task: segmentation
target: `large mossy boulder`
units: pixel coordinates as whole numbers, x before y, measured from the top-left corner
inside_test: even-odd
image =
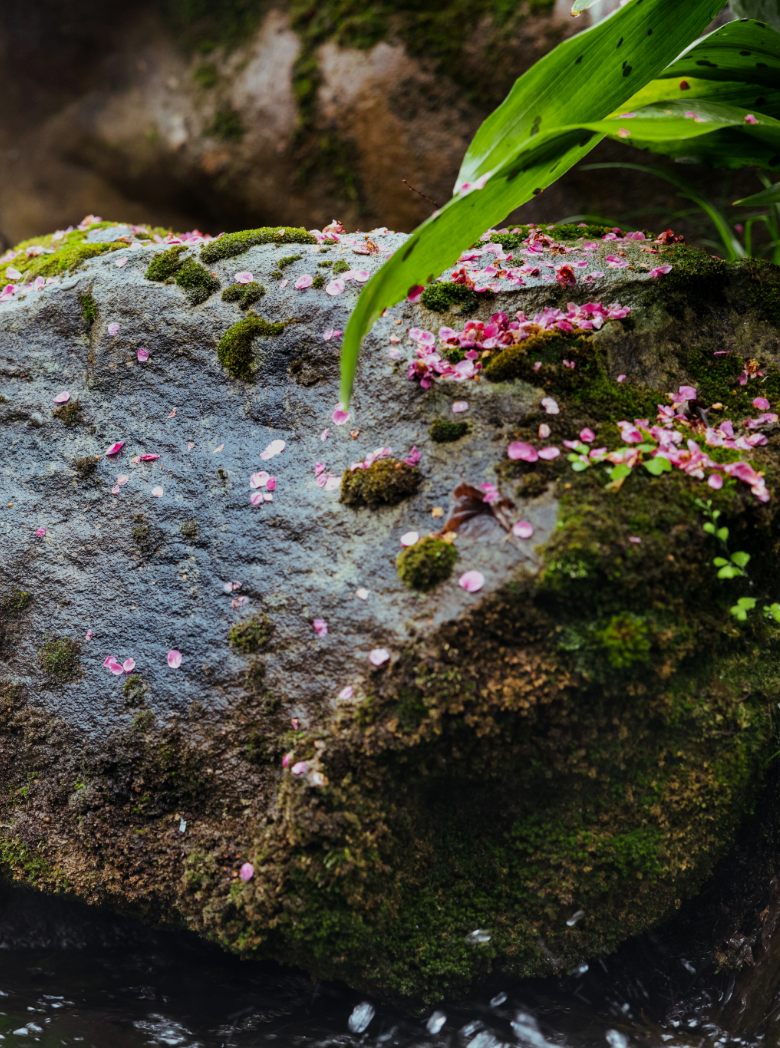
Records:
[[[527,975],[566,970],[669,916],[704,882],[757,793],[774,732],[780,628],[769,611],[780,597],[775,529],[780,272],[768,263],[727,263],[679,244],[602,240],[603,229],[559,228],[532,258],[521,254],[528,231],[494,234],[487,261],[527,270],[460,304],[441,284],[385,313],[365,343],[349,420],[337,409],[339,339],[363,281],[405,237],[355,234],[325,245],[304,230],[275,227],[197,244],[154,243],[145,233],[104,223],[57,240],[39,238],[7,262],[23,274],[0,304],[2,507],[0,538],[2,861],[16,880],[189,927],[235,951],[280,959],[388,996],[433,998],[495,968]],[[475,328],[478,350],[430,339],[501,314],[494,329]],[[253,301],[231,290],[238,272]]]

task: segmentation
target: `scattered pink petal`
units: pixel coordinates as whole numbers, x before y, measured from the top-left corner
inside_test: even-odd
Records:
[[[240,589],[242,584],[240,581],[230,581],[225,583],[223,587],[224,591],[229,594],[235,591]]]
[[[138,461],[155,461],[161,457],[157,454],[144,454],[137,456]]]
[[[188,442],[187,446],[188,450],[192,450],[195,446],[195,443],[193,442]]]
[[[712,473],[708,479],[708,485],[714,490],[720,490],[723,485],[723,480],[721,476],[717,473]]]
[[[533,525],[526,521],[518,521],[513,526],[512,531],[515,536],[525,539],[532,537],[534,533]]]
[[[630,542],[635,544],[639,544],[641,543],[641,539],[640,537],[630,536],[628,540]]]
[[[470,593],[478,592],[483,587],[485,580],[482,573],[474,569],[463,574],[459,579],[459,585],[465,590]]]
[[[650,278],[659,278],[663,275],[666,275],[672,271],[673,267],[670,265],[662,265],[651,270],[649,274]]]
[[[538,460],[539,454],[536,448],[524,442],[517,441],[510,444],[507,449],[508,458],[515,460],[520,460],[528,462],[534,462]]]
[[[762,397],[756,397],[753,401],[753,406],[761,411],[768,411],[770,404],[766,398]]]
[[[539,450],[538,455],[540,459],[550,461],[556,458],[560,455],[560,451],[557,447],[551,446]]]
[[[105,453],[107,456],[111,456],[117,454],[126,443],[123,441],[119,441],[114,443],[111,447],[107,449]]]
[[[306,772],[307,766],[307,761],[299,761],[292,766],[291,771],[293,775],[298,776],[302,775]]]
[[[368,598],[370,591],[364,588],[358,588],[355,593],[355,594],[359,599],[364,600]]]
[[[283,756],[282,763],[283,768],[287,768],[290,764],[293,756],[292,752],[288,752]]]
[[[111,489],[111,493],[117,496],[120,492],[120,488],[118,484],[115,484]]]
[[[68,391],[63,391],[57,395],[53,398],[53,402],[59,404],[67,403],[70,399],[70,395]]]
[[[177,413],[177,409],[174,407],[167,417],[170,418],[175,417]]]
[[[134,659],[128,658],[122,663],[122,668],[125,673],[131,673],[134,668],[136,664]]]
[[[242,271],[235,274],[234,279],[234,283],[244,284],[248,284],[253,282],[254,278],[252,273],[247,271]]]
[[[110,667],[111,664],[116,662],[115,656],[108,656],[104,661],[103,666],[107,668]]]
[[[348,422],[351,416],[349,412],[343,409],[343,404],[338,403],[331,416],[332,421],[335,425],[340,426]]]
[[[326,481],[324,485],[324,491],[329,492],[337,489],[340,487],[341,481],[339,477],[335,476],[329,476]]]
[[[266,490],[269,492],[275,490],[277,482],[275,476],[270,476],[266,484]]]
[[[697,396],[697,390],[690,386],[686,386],[680,385],[679,390],[680,396],[687,400],[695,400]]]
[[[260,455],[261,460],[268,460],[284,451],[286,445],[284,440],[276,439],[269,444]]]
[[[115,266],[118,268],[123,268],[127,264],[128,258],[125,256],[121,256],[115,260]]]
[[[745,123],[754,125],[760,123],[753,114],[747,114],[744,119]]]
[[[469,406],[468,402],[464,401],[457,401],[452,404],[452,409],[453,413],[462,413],[468,410]]]
[[[354,690],[352,686],[345,686],[341,691],[338,696],[338,700],[346,701],[350,700],[353,696]]]
[[[117,486],[122,486],[128,483],[130,479],[128,475],[124,474],[118,474],[116,481]]]
[[[18,280],[22,278],[22,273],[15,267],[9,266],[6,272],[6,276],[12,280]]]
[[[107,331],[110,336],[116,336],[119,332],[120,328],[119,323],[113,322],[108,325]]]
[[[377,648],[372,650],[369,654],[368,658],[372,665],[379,667],[388,661],[390,657],[390,653],[385,649],[381,648]]]
[[[139,362],[146,362],[149,358],[149,351],[142,347],[139,347],[137,354],[137,358]]]
[[[169,667],[175,669],[180,667],[182,662],[182,653],[176,649],[172,649],[168,652],[167,659]]]
[[[558,405],[554,398],[550,397],[546,397],[541,400],[541,404],[548,414],[559,414],[560,410]]]
[[[401,536],[400,540],[400,544],[405,547],[410,547],[416,544],[419,540],[419,533],[415,531],[410,531]]]
[[[326,428],[321,434],[320,436],[320,440],[323,441],[327,440],[330,434],[330,430]]]
[[[252,879],[254,872],[253,864],[246,862],[241,867],[239,873],[240,879],[243,881],[248,881]]]
[[[340,329],[334,329],[330,328],[325,331],[323,337],[325,341],[329,341],[333,339],[341,337],[344,331]]]
[[[289,279],[286,278],[281,281],[279,285],[281,289],[285,289],[289,282]]]
[[[262,470],[251,475],[249,480],[250,486],[253,489],[264,487],[270,479],[270,475],[266,471]]]
[[[624,374],[617,376],[617,382],[619,383],[623,383],[626,379],[627,376]]]
[[[326,636],[328,632],[328,626],[326,621],[322,619],[313,619],[313,627],[318,637],[322,638]]]
[[[550,437],[551,431],[550,426],[545,423],[541,423],[538,429],[538,435],[540,439],[546,439]]]
[[[590,428],[586,427],[580,431],[579,437],[582,441],[589,444],[595,440],[595,434]]]
[[[337,296],[342,294],[345,288],[345,284],[343,279],[336,279],[327,284],[325,288],[326,293],[331,296]]]
[[[152,496],[158,498],[163,496],[164,490],[162,486],[155,486],[151,492]]]
[[[264,493],[261,491],[253,491],[250,496],[250,502],[252,506],[256,506],[261,505],[264,501]]]
[[[46,534],[46,529],[43,525],[37,529],[35,533],[36,537],[44,537]]]
[[[107,666],[114,675],[121,675],[124,671],[122,665],[116,661],[113,661]]]
[[[407,296],[407,300],[413,303],[415,303],[419,301],[425,288],[421,285],[414,285],[409,290]]]
[[[93,631],[90,629],[86,632],[85,636],[85,640],[87,641],[91,641],[93,635]]]
[[[313,285],[314,278],[308,274],[304,274],[298,278],[294,286],[298,289],[305,289]]]

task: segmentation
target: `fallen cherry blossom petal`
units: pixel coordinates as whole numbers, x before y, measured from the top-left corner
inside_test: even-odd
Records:
[[[468,410],[469,406],[467,401],[457,401],[453,403],[451,409],[453,413],[462,413]]]
[[[475,569],[462,574],[458,581],[460,586],[465,590],[470,593],[478,592],[483,587],[485,580],[483,574]]]
[[[708,485],[714,490],[720,490],[723,485],[723,478],[717,473],[712,473],[708,479]]]
[[[151,492],[152,496],[157,498],[163,496],[164,490],[162,486],[155,486]]]
[[[251,475],[249,481],[251,489],[264,488],[270,479],[270,476],[267,471],[263,470]]]
[[[193,442],[188,442],[187,446],[188,450],[192,450],[195,446],[195,443]]]
[[[745,123],[752,124],[754,125],[760,123],[753,114],[747,114],[744,119]]]
[[[105,455],[111,456],[117,454],[125,444],[125,441],[118,441],[105,451]]]
[[[115,260],[115,266],[118,268],[123,268],[127,263],[129,259],[125,256],[121,256]]]
[[[304,274],[298,278],[294,286],[298,289],[305,289],[313,285],[314,279],[310,274]]]
[[[651,270],[649,274],[650,278],[659,278],[663,275],[666,275],[672,271],[673,267],[670,265],[662,265]]]
[[[275,476],[270,476],[266,484],[266,490],[269,492],[275,490],[277,484]]]
[[[149,353],[144,347],[139,347],[137,354],[137,358],[139,362],[146,362],[149,358]]]
[[[254,491],[250,496],[250,501],[251,505],[256,506],[260,505],[264,502],[263,491]]]
[[[139,455],[138,458],[139,461],[155,461],[161,457],[157,454],[145,454],[143,455]]]
[[[559,414],[560,410],[558,405],[554,398],[550,397],[546,397],[541,400],[541,404],[548,414]]]
[[[329,476],[326,481],[324,485],[324,491],[329,492],[335,490],[339,488],[341,484],[341,478],[334,476]]]
[[[551,431],[550,426],[545,423],[539,425],[538,431],[538,435],[540,439],[546,439],[550,437]]]
[[[22,278],[22,273],[15,267],[9,266],[6,272],[6,276],[12,280],[18,280]]]
[[[415,531],[410,531],[401,536],[400,540],[400,544],[405,547],[410,547],[416,544],[419,540],[419,533]]]
[[[114,675],[121,675],[124,671],[122,665],[116,661],[113,661],[107,666]]]
[[[414,285],[409,290],[407,296],[407,300],[413,303],[419,302],[424,290],[424,286],[420,285]]]
[[[619,383],[623,383],[626,379],[627,376],[624,374],[618,376],[616,381]]]
[[[174,407],[167,417],[170,418],[175,417],[177,413],[177,408]]]
[[[53,402],[57,404],[62,404],[67,403],[70,399],[70,395],[68,391],[63,391],[57,395],[53,398]]]
[[[366,589],[361,587],[356,590],[355,595],[360,599],[365,601],[368,597],[370,592]]]
[[[560,455],[560,451],[557,447],[551,446],[539,450],[538,455],[540,459],[549,461],[555,459]]]
[[[353,686],[345,686],[338,695],[338,699],[343,701],[347,701],[353,697],[354,691]]]
[[[248,271],[242,271],[234,274],[234,282],[241,284],[248,284],[253,282],[254,278],[252,273]]]
[[[322,638],[326,636],[328,632],[328,626],[326,621],[322,619],[313,619],[313,627],[318,637]]]
[[[680,396],[688,400],[695,400],[697,396],[697,390],[690,386],[686,386],[680,385],[679,390]]]
[[[267,460],[281,453],[285,448],[286,444],[284,440],[276,439],[269,444],[260,455],[261,460]]]
[[[108,325],[107,331],[110,336],[114,336],[119,333],[120,327],[118,323],[114,322]]]
[[[282,761],[282,767],[287,768],[291,762],[293,756],[292,752],[288,752],[283,756]]]
[[[326,293],[331,296],[337,296],[342,294],[345,288],[344,279],[335,279],[327,284],[325,288]]]
[[[532,537],[534,533],[534,528],[528,521],[518,521],[513,526],[512,531],[515,536],[525,539]]]
[[[389,660],[390,654],[386,649],[380,648],[372,650],[369,654],[368,658],[372,665],[379,667]]]
[[[91,641],[93,635],[93,631],[90,629],[86,632],[85,636],[85,640],[87,641]]]
[[[325,341],[329,341],[333,339],[341,337],[343,333],[343,329],[336,329],[330,328],[325,331],[323,337]]]
[[[172,649],[168,652],[167,659],[167,663],[170,668],[179,668],[182,662],[182,653],[176,649]]]
[[[306,772],[307,766],[307,761],[299,761],[292,766],[291,771],[293,775],[298,776],[302,775]]]
[[[592,443],[595,439],[595,434],[590,428],[586,427],[580,431],[579,436],[581,440],[585,443]]]
[[[249,598],[246,596],[241,596],[232,600],[232,609],[237,609],[245,605],[249,602]]]
[[[534,462],[538,460],[539,454],[536,448],[524,442],[517,441],[510,444],[507,449],[507,454],[510,459],[515,460],[520,460],[528,462]]]
[[[46,529],[44,526],[40,526],[35,532],[36,537],[44,537],[46,534]]]
[[[118,484],[114,485],[111,489],[111,493],[117,496],[120,492],[120,488]]]
[[[768,411],[770,404],[766,398],[762,397],[756,397],[753,401],[753,406],[759,410],[764,411]]]
[[[239,872],[240,879],[243,881],[248,881],[252,879],[254,873],[254,869],[251,863],[247,862],[242,865]]]
[[[330,430],[326,428],[320,435],[320,440],[323,441],[327,440],[330,434]]]
[[[341,403],[338,403],[331,416],[332,421],[335,425],[340,426],[346,424],[349,420],[351,416],[349,411],[345,411]]]
[[[279,285],[281,290],[282,289],[286,288],[289,283],[289,279],[286,278],[281,281]]]
[[[634,536],[630,536],[628,540],[630,542],[636,544],[640,544],[641,542],[641,538],[639,537]]]
[[[134,668],[136,664],[134,659],[128,658],[122,663],[122,668],[125,673],[131,673]]]
[[[128,475],[124,474],[119,474],[116,479],[116,483],[118,486],[122,486],[128,483],[130,479]]]
[[[229,594],[236,590],[240,589],[242,584],[240,581],[230,581],[225,583],[223,587],[224,592]]]

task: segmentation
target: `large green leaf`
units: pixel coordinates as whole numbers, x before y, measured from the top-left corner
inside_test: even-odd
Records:
[[[702,40],[692,45],[663,72],[664,79],[694,77],[711,80],[737,81],[775,88],[780,82],[780,34],[762,22],[751,20],[742,20],[728,23]]]
[[[342,402],[349,403],[362,339],[385,308],[400,300],[416,285],[430,282],[485,230],[552,183],[592,149],[600,139],[599,131],[571,130],[571,125],[602,119],[664,69],[686,43],[696,38],[719,11],[719,0],[688,0],[681,6],[678,0],[632,0],[611,17],[560,45],[518,80],[506,100],[482,125],[466,155],[459,175],[457,196],[413,233],[410,240],[367,282],[348,324],[342,351]],[[467,190],[462,183],[483,184],[484,188]]]

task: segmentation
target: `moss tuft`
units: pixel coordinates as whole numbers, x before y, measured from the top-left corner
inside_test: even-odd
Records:
[[[181,245],[175,245],[166,251],[156,255],[151,261],[145,273],[145,279],[157,282],[163,282],[175,275],[184,262],[180,257],[186,249],[186,245]]]
[[[599,239],[613,231],[613,227],[604,225],[587,224],[582,226],[569,223],[559,225],[538,227],[536,230],[552,237],[557,241],[566,240],[574,240],[582,238]],[[517,250],[530,235],[534,231],[532,227],[526,226],[513,227],[512,233],[497,233],[492,235],[490,239],[492,243],[500,244],[505,250]]]
[[[363,506],[374,508],[380,505],[394,505],[416,494],[422,481],[422,474],[418,468],[389,457],[375,461],[366,469],[349,470],[344,473],[341,485],[340,502],[356,507]]]
[[[311,286],[315,289],[320,289],[324,288],[326,283],[323,274],[317,273],[314,277],[313,282]]]
[[[79,674],[81,644],[66,637],[49,637],[44,643],[38,654],[38,661],[46,677],[50,682],[59,683],[66,683],[74,680]]]
[[[232,626],[229,635],[229,644],[236,650],[243,654],[252,654],[268,643],[275,629],[275,624],[265,614],[257,613],[249,618]]]
[[[188,541],[193,542],[197,541],[199,534],[199,529],[197,520],[193,519],[185,522],[181,525],[181,535]]]
[[[304,256],[298,253],[297,255],[285,256],[279,259],[276,264],[278,270],[282,271],[283,270],[290,265],[302,259]]]
[[[230,302],[238,302],[242,310],[246,310],[266,293],[265,287],[254,281],[247,284],[234,283],[223,291],[221,297],[223,301]]]
[[[345,261],[340,259],[336,261],[333,266],[333,273],[337,274],[350,271],[351,266]]]
[[[428,536],[400,553],[397,560],[399,578],[411,589],[426,592],[431,590],[451,576],[457,557],[457,552],[453,544],[440,539]]]
[[[78,293],[78,299],[84,319],[90,328],[97,318],[98,314],[98,309],[97,304],[93,296],[91,291]]]
[[[245,131],[239,113],[230,106],[225,106],[217,112],[207,129],[207,133],[227,141],[239,142],[243,138]]]
[[[614,668],[622,669],[638,662],[648,662],[651,652],[651,642],[647,626],[641,618],[629,612],[623,612],[612,617],[606,627],[596,632],[596,638],[607,653],[609,661]]]
[[[142,556],[149,557],[154,553],[158,545],[157,537],[141,513],[134,516],[134,526],[131,534],[132,540]]]
[[[85,456],[81,458],[73,460],[73,467],[81,479],[86,482],[90,482],[95,481],[99,462],[99,459],[94,456]]]
[[[219,80],[219,74],[216,67],[213,63],[203,63],[196,68],[193,74],[193,81],[201,87],[205,89],[210,89],[216,86]]]
[[[426,287],[421,296],[421,304],[429,310],[436,313],[444,313],[460,305],[460,313],[465,314],[473,313],[477,309],[480,300],[476,293],[465,285],[452,282],[437,282]]]
[[[258,337],[275,337],[281,334],[285,327],[284,323],[271,323],[261,317],[249,316],[229,328],[221,338],[217,347],[217,356],[220,363],[236,378],[250,379],[254,371],[252,351],[252,341]]]
[[[126,705],[131,708],[136,708],[144,704],[146,695],[148,691],[148,687],[141,676],[137,674],[133,674],[127,678],[123,686],[123,693]]]
[[[52,417],[57,419],[62,422],[65,426],[70,427],[85,424],[85,419],[81,413],[82,407],[79,400],[77,399],[61,405],[52,412]]]
[[[197,305],[203,302],[221,288],[220,281],[216,278],[203,266],[191,258],[187,258],[178,270],[175,277],[176,284],[184,290],[191,305]]]
[[[441,443],[449,443],[457,441],[469,433],[469,426],[467,422],[463,421],[454,421],[443,419],[435,419],[429,428],[429,435],[434,442]]]
[[[289,244],[294,243],[317,244],[316,237],[303,228],[297,227],[262,227],[262,228],[226,234],[213,242],[205,244],[201,247],[201,257],[203,261],[210,264],[226,258],[234,257],[257,245],[268,244]]]
[[[0,618],[9,615],[16,615],[20,614],[28,608],[32,602],[33,597],[31,592],[19,590],[12,590],[0,603]]]

